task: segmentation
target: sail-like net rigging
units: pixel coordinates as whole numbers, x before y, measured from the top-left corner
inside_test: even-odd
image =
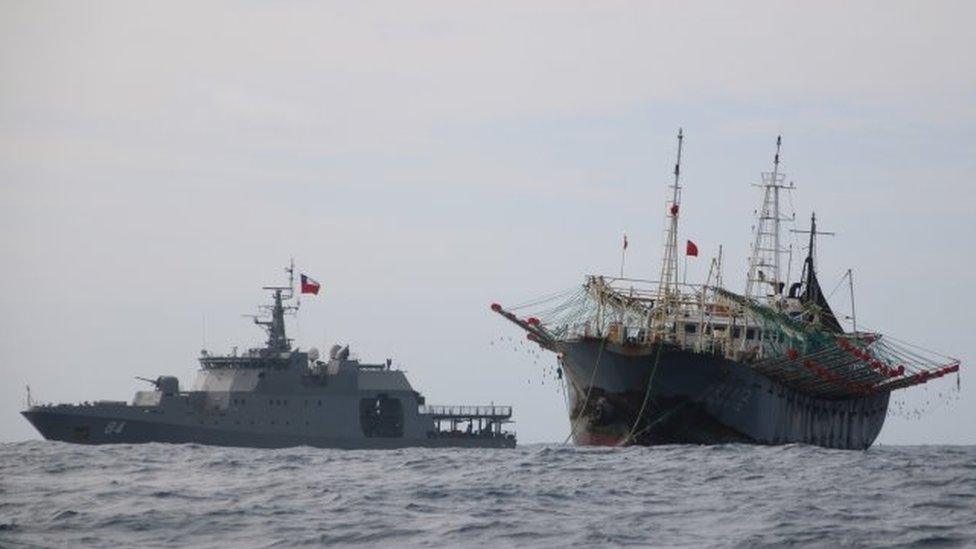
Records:
[[[528,331],[529,338],[554,351],[558,342],[586,338],[604,339],[624,345],[674,345],[693,352],[717,354],[752,367],[784,385],[816,397],[838,398],[887,392],[923,383],[959,371],[959,361],[874,332],[847,333],[839,330],[832,312],[825,323],[819,315],[822,310],[818,300],[810,300],[801,308],[787,312],[721,288],[693,287],[680,299],[668,302],[666,311],[655,300],[655,292],[632,285],[621,287],[619,280],[589,277],[583,285],[539,298],[507,309],[492,307]],[[694,325],[689,330],[696,337],[689,337],[683,326]]]
[[[835,331],[831,323],[826,327],[795,318],[785,313],[723,289],[715,289],[717,294],[737,304],[762,328],[763,358],[752,363],[753,367],[779,382],[808,394],[827,397],[841,397],[886,392],[915,385],[959,371],[959,360],[926,350],[878,333],[868,332],[845,333]]]

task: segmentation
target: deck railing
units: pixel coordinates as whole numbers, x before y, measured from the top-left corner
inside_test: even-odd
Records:
[[[512,406],[446,406],[428,405],[420,407],[420,413],[432,415],[435,419],[440,418],[486,418],[503,419],[511,417],[512,413]]]

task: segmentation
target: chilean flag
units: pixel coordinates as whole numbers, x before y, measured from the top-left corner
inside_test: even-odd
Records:
[[[317,295],[320,288],[320,284],[311,278],[305,275],[306,274],[301,274],[301,294],[310,294]]]

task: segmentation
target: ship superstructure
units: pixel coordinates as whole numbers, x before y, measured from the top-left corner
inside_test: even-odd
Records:
[[[144,380],[154,384],[154,390],[137,392],[132,402],[107,401],[79,404],[31,405],[23,414],[46,439],[87,444],[165,442],[257,447],[309,446],[342,448],[455,447],[515,447],[515,436],[502,428],[511,421],[512,409],[508,406],[427,406],[424,397],[414,390],[403,371],[394,368],[390,359],[380,363],[364,363],[352,357],[348,346],[333,346],[327,359],[321,360],[315,348],[304,351],[293,347],[286,333],[285,315],[297,312],[292,267],[288,267],[289,285],[264,287],[272,293],[272,303],[253,321],[267,331],[266,345],[238,354],[216,355],[203,351],[199,359],[200,367],[193,389],[182,390],[177,377],[167,376]]]
[[[866,448],[872,444],[884,423],[890,393],[959,371],[959,362],[877,333],[856,330],[845,332],[827,301],[816,275],[815,250],[818,233],[815,215],[810,220],[809,239],[808,251],[798,280],[791,285],[781,235],[784,216],[780,208],[780,193],[793,189],[780,170],[781,141],[778,137],[772,171],[761,175],[763,198],[757,217],[744,294],[723,287],[721,256],[713,260],[704,284],[678,282],[678,222],[681,211],[680,162],[683,134],[679,132],[677,161],[667,203],[664,251],[659,281],[589,275],[577,289],[521,308],[492,305],[492,309],[525,330],[529,339],[557,355],[567,390],[572,433],[576,443],[608,445],[633,444],[745,442],[769,444],[806,443],[838,448]]]

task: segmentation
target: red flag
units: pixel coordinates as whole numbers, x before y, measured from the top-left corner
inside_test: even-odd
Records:
[[[314,280],[304,274],[301,274],[301,294],[310,294],[317,295],[320,288],[320,284]]]
[[[698,257],[698,249],[695,243],[690,240],[687,240],[686,249],[686,255],[691,256]]]
[[[628,240],[626,234],[624,234],[623,237],[623,249],[626,250],[628,246]]]

